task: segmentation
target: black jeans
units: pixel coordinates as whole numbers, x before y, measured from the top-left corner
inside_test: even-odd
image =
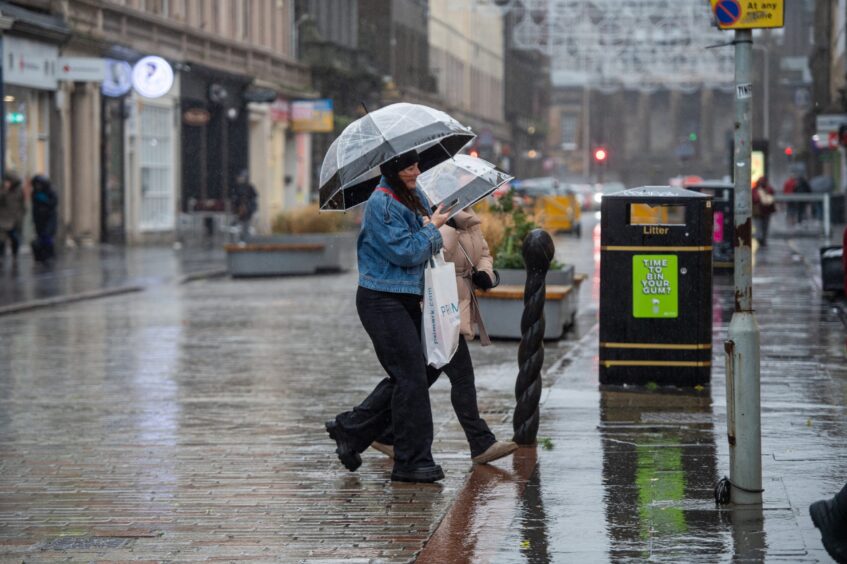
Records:
[[[379,361],[388,375],[360,405],[335,417],[338,425],[353,438],[355,450],[362,452],[387,428],[393,427],[395,435],[395,469],[408,470],[434,464],[431,449],[433,438],[433,428],[425,360],[420,336],[421,316],[420,295],[381,292],[359,287],[356,298],[357,311],[361,322],[372,341]]]
[[[467,344],[463,336],[460,336],[459,346],[455,355],[447,365],[439,369],[427,366],[427,385],[431,386],[438,378],[442,372],[446,373],[451,383],[451,402],[468,441],[472,457],[483,453],[496,442],[496,438],[484,420],[480,417],[477,402],[473,364]],[[364,448],[375,440],[388,444],[395,444],[395,457],[397,450],[397,441],[391,425],[392,420],[391,383],[389,379],[384,379],[373,391],[363,403],[339,417],[339,422],[347,432],[368,441]],[[377,422],[382,422],[383,426],[376,437],[369,433],[365,438],[355,426],[356,416]]]
[[[757,238],[761,244],[766,244],[768,235],[770,216],[770,214],[764,214],[755,219],[758,221],[758,229]]]
[[[449,363],[443,367],[438,369],[427,365],[427,375],[429,387],[434,383],[442,373],[446,373],[451,383],[451,403],[468,441],[472,458],[480,455],[497,441],[486,422],[479,415],[475,385],[475,376],[471,356],[464,336],[460,336],[459,345],[457,351]],[[386,444],[392,444],[393,434],[389,427],[377,440]]]
[[[13,257],[17,257],[20,243],[20,236],[17,228],[13,228],[5,231],[5,237],[0,239],[0,260],[5,254],[5,239],[8,238],[10,242],[12,255]]]

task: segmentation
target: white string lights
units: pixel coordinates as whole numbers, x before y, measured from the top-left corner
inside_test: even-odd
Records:
[[[584,85],[610,92],[622,89],[633,89],[649,92],[667,88],[691,92],[703,87],[731,90],[733,78],[733,50],[729,47],[709,49],[705,47],[730,41],[732,36],[713,28],[708,0],[471,0],[471,9],[498,9],[516,19],[512,40],[515,48],[540,50],[550,56],[553,83],[560,86]]]

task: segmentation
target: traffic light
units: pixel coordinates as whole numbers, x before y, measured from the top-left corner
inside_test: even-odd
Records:
[[[784,153],[787,157],[791,157],[793,154],[793,148],[790,146],[786,147],[785,146]]]
[[[597,147],[594,151],[594,160],[599,164],[604,164],[608,156],[607,150],[603,147]]]

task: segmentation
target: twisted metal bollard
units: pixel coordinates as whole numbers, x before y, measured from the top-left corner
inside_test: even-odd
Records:
[[[513,439],[517,444],[530,445],[535,444],[539,421],[539,402],[542,388],[541,373],[544,358],[543,339],[545,329],[544,308],[546,296],[546,275],[555,251],[552,239],[548,233],[540,229],[535,229],[526,236],[522,249],[527,271],[527,278],[524,293],[524,309],[521,320],[521,341],[518,352],[519,372],[516,383],[515,392],[517,401],[513,419],[514,435]]]

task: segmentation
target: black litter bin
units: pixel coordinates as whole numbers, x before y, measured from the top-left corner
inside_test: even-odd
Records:
[[[823,292],[833,292],[837,293],[845,290],[844,285],[845,278],[843,256],[843,247],[839,246],[828,246],[820,248],[821,277]]]
[[[647,186],[604,196],[601,205],[600,336],[599,374],[602,385],[646,385],[651,383],[684,387],[706,384],[710,381],[712,346],[712,237],[713,221],[712,196],[701,193],[663,186]]]
[[[704,182],[688,186],[687,189],[713,196],[713,269],[730,274],[734,271],[734,248],[733,244],[734,224],[734,187],[732,183],[717,181],[704,181]]]

